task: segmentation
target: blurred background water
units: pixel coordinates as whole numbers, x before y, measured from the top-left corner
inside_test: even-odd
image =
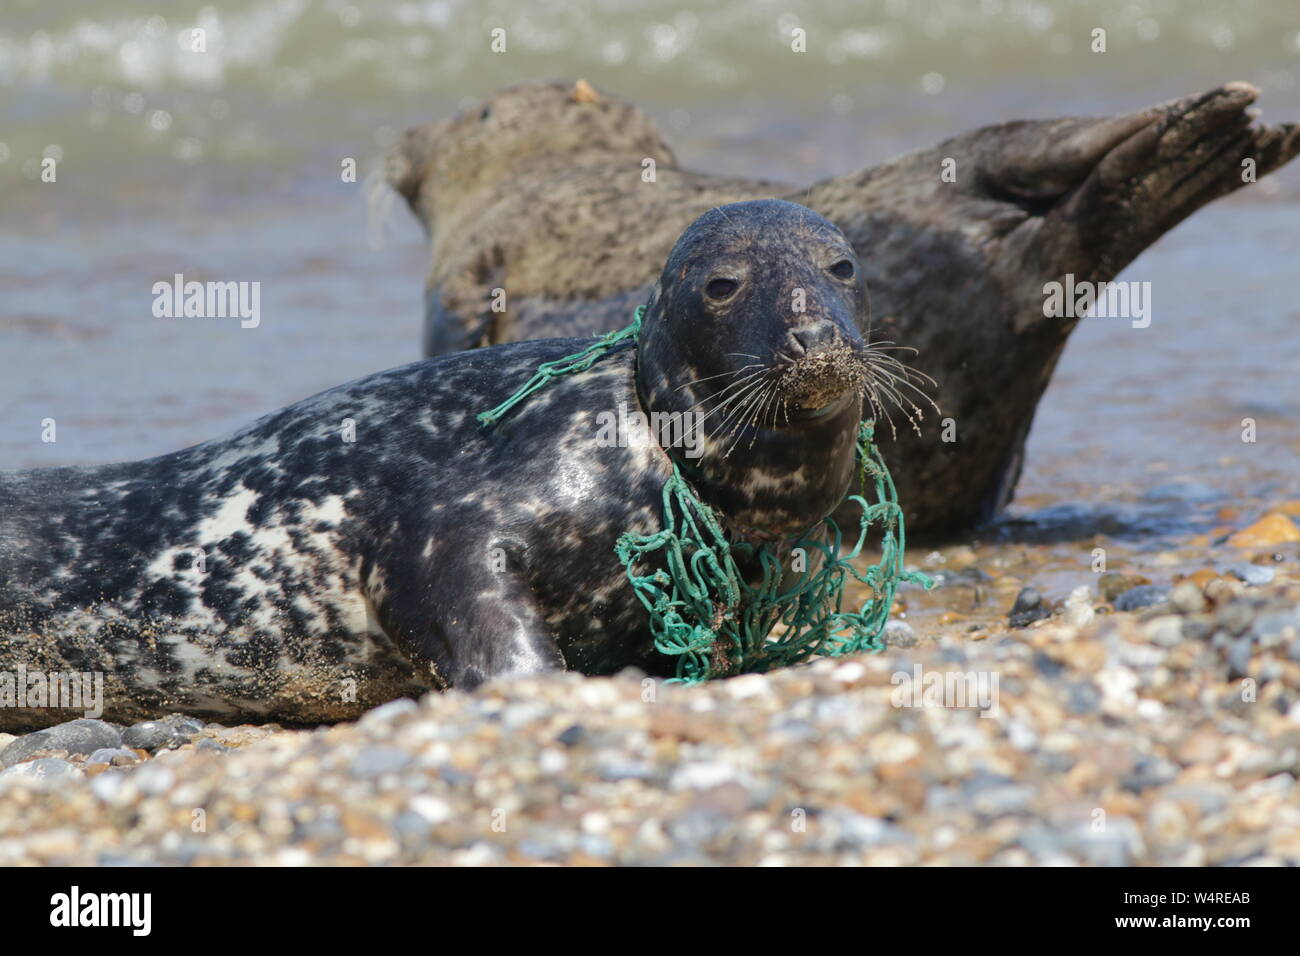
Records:
[[[1300,4],[1293,0],[1037,2],[1029,0],[725,0],[692,6],[667,0],[371,0],[234,0],[215,4],[184,0],[4,0],[0,15],[0,469],[147,457],[222,434],[259,415],[342,381],[417,358],[426,248],[404,207],[389,216],[384,247],[372,247],[361,181],[404,127],[439,118],[503,85],[525,80],[581,77],[645,106],[660,123],[686,166],[802,182],[874,163],[976,126],[1008,119],[1126,111],[1241,78],[1260,86],[1266,118],[1300,120]],[[1300,488],[1300,162],[1200,212],[1140,257],[1123,277],[1153,283],[1154,323],[1139,334],[1113,320],[1085,320],[1069,345],[1034,427],[1016,513],[1053,515],[1063,508],[1128,515],[1134,534],[1150,532],[1152,489],[1192,481],[1203,499],[1272,500]],[[157,319],[151,286],[179,272],[187,278],[262,282],[261,325],[242,330],[236,320]],[[1239,422],[1257,419],[1259,442],[1242,444]],[[808,53],[789,52],[793,28],[806,30]],[[357,159],[358,183],[341,182],[340,162]],[[506,29],[507,53],[488,50],[493,28]],[[58,442],[39,441],[44,418],[58,421]],[[56,158],[57,182],[40,181],[42,158]],[[1095,27],[1107,30],[1107,53],[1088,49]],[[191,50],[194,29],[204,30],[205,52]]]

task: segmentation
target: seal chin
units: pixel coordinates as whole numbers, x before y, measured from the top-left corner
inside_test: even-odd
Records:
[[[816,350],[803,355],[785,368],[778,383],[778,392],[784,400],[785,417],[792,421],[823,417],[838,411],[861,395],[869,375],[868,364],[850,345]]]

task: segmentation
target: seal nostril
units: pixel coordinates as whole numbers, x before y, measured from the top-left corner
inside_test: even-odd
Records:
[[[816,325],[802,328],[793,331],[791,337],[799,348],[801,354],[806,354],[835,345],[837,341],[836,330],[833,324],[826,322],[821,322]]]

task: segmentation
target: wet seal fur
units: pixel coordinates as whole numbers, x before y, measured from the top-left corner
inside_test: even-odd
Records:
[[[1034,412],[1077,319],[1045,318],[1043,286],[1071,272],[1078,281],[1109,282],[1146,247],[1201,206],[1242,186],[1242,158],[1253,158],[1262,177],[1300,153],[1300,132],[1294,124],[1255,125],[1248,110],[1259,91],[1239,82],[1126,115],[1008,122],[967,132],[932,148],[803,187],[684,171],[645,113],[589,86],[554,83],[510,87],[451,120],[412,129],[390,155],[387,176],[429,232],[433,259],[426,290],[426,355],[555,335],[592,334],[621,326],[629,308],[643,299],[666,252],[684,225],[712,205],[772,195],[806,204],[840,226],[866,266],[881,338],[917,348],[916,367],[939,383],[936,402],[956,423],[957,441],[941,442],[937,417],[921,436],[909,430],[878,436],[907,513],[909,532],[950,533],[978,523],[1002,509],[1012,496]],[[956,182],[941,181],[944,159],[956,161]],[[642,181],[642,162],[655,160],[656,182]],[[495,289],[506,290],[505,312],[492,311]]]
[[[621,342],[588,371],[556,380],[488,429],[474,418],[509,397],[540,366],[591,344],[574,339],[521,343],[426,360],[348,383],[268,415],[233,435],[147,461],[0,474],[0,671],[105,672],[105,717],[125,721],[175,710],[222,720],[311,722],[353,717],[374,704],[434,687],[472,687],[492,677],[562,668],[603,675],[634,665],[654,674],[672,674],[673,660],[653,650],[646,617],[613,550],[618,535],[661,528],[662,490],[673,464],[647,427],[617,446],[597,438],[599,414],[620,408],[667,413],[740,408],[741,382],[761,363],[770,415],[708,420],[701,458],[679,462],[701,498],[750,539],[802,533],[843,499],[855,468],[855,440],[861,411],[866,292],[853,248],[831,223],[792,202],[764,201],[712,209],[682,234],[649,297],[639,342]],[[0,708],[0,729],[27,729],[67,714]],[[794,288],[804,289],[805,311],[791,309]],[[356,442],[344,441],[340,430],[352,419]]]

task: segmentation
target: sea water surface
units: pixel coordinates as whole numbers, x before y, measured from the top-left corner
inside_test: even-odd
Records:
[[[364,181],[402,129],[446,115],[499,87],[524,80],[579,77],[643,105],[662,126],[686,166],[803,182],[865,166],[982,124],[1018,118],[1127,111],[1242,78],[1260,87],[1265,118],[1300,120],[1300,6],[1292,2],[945,0],[732,0],[694,5],[657,0],[419,0],[363,3],[340,0],[153,0],[5,0],[0,19],[0,469],[149,457],[223,434],[264,413],[352,378],[418,358],[426,246],[405,208],[368,202]],[[1018,498],[1007,520],[977,537],[1048,589],[1067,584],[1099,537],[1136,554],[1176,548],[1213,527],[1226,506],[1251,514],[1300,491],[1300,162],[1197,213],[1137,259],[1121,278],[1152,283],[1153,322],[1139,331],[1120,319],[1085,319],[1069,344],[1034,424]],[[152,286],[179,273],[189,280],[260,282],[260,325],[242,329],[238,320],[155,318]],[[358,182],[341,181],[341,162],[356,159]],[[1256,421],[1257,442],[1242,442],[1242,419]],[[56,160],[56,182],[41,181],[43,159]],[[1095,28],[1106,30],[1106,52],[1091,50]],[[57,442],[41,441],[46,419],[57,422]],[[803,30],[807,53],[792,53],[794,31]],[[505,31],[506,52],[490,50],[496,29]]]

